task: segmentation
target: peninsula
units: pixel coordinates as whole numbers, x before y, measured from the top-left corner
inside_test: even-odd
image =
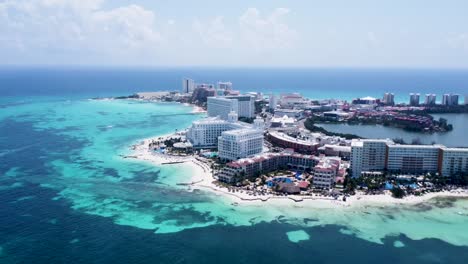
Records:
[[[445,133],[453,128],[445,119],[435,120],[427,113],[436,109],[462,109],[466,105],[459,105],[458,95],[444,95],[443,104],[435,104],[435,95],[427,95],[425,103],[421,105],[415,94],[410,94],[410,104],[394,104],[393,95],[387,92],[382,100],[369,97],[359,98],[350,102],[338,99],[322,100],[312,100],[295,93],[266,96],[258,92],[242,94],[232,88],[232,82],[222,82],[214,84],[196,84],[192,79],[183,79],[183,91],[141,93],[116,99],[150,100],[160,102],[177,102],[192,105],[195,113],[206,113],[207,117],[197,120],[186,130],[167,135],[146,139],[133,146],[134,155],[126,157],[145,160],[161,166],[182,163],[193,167],[193,175],[185,182],[176,183],[189,189],[204,188],[233,197],[239,201],[262,202],[281,199],[287,199],[297,202],[308,200],[328,200],[341,205],[369,201],[392,202],[420,202],[435,196],[468,196],[468,148],[450,148],[440,145],[401,144],[391,139],[363,139],[357,136],[330,132],[314,124],[324,122],[371,123],[389,125],[423,133]]]

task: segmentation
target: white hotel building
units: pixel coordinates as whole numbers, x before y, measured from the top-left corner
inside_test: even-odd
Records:
[[[351,168],[353,177],[360,177],[363,173],[370,172],[379,172],[388,171],[392,173],[406,173],[410,174],[439,173],[443,176],[449,177],[458,173],[468,173],[468,148],[447,148],[442,145],[399,145],[390,140],[373,140],[353,140],[351,147]]]
[[[263,150],[263,144],[264,122],[262,118],[257,118],[252,125],[238,121],[238,114],[232,111],[228,116],[228,120],[223,120],[216,117],[215,118],[211,117],[193,122],[187,133],[187,138],[192,144],[194,148],[214,148],[218,147],[219,157],[225,160],[235,160],[261,153]]]
[[[208,97],[207,104],[207,108],[208,116],[214,117],[219,115],[221,119],[227,120],[228,114],[232,111],[236,112],[239,117],[251,118],[255,117],[255,97],[248,95],[240,95],[236,96],[214,97]]]
[[[182,93],[192,93],[194,91],[195,87],[195,81],[191,79],[188,78],[184,78],[182,82]]]
[[[468,149],[452,148],[444,148],[441,153],[442,157],[441,162],[441,166],[440,170],[442,175],[455,175],[459,173],[468,173]]]
[[[240,117],[244,117],[251,118],[255,117],[255,97],[250,95],[239,95],[237,96],[226,96],[225,98],[238,101],[238,108],[237,112],[239,116]]]
[[[263,149],[264,135],[264,124],[263,119],[257,118],[254,122],[254,126],[250,128],[237,129],[233,130],[229,130],[222,133],[218,140],[218,155],[221,159],[226,160],[232,161],[262,153]]]
[[[320,161],[312,170],[313,174],[313,185],[315,188],[328,189],[332,188],[335,181],[340,167],[341,159],[339,158],[325,158]]]
[[[400,145],[396,144],[392,145],[388,144],[387,162],[386,169],[391,172],[400,173],[398,172],[411,173],[418,173],[420,174],[430,172],[437,172],[439,167],[439,150],[445,146],[439,145]]]
[[[353,140],[351,144],[351,168],[353,177],[357,177],[361,176],[361,172],[366,171],[382,171],[385,169],[386,161],[387,149],[387,145],[392,141],[388,140]]]
[[[204,119],[198,120],[193,122],[187,133],[187,138],[192,144],[194,148],[216,148],[218,145],[218,138],[224,131],[247,128],[251,127],[249,124],[240,122],[237,121],[238,117],[236,112],[231,112],[228,116],[228,120],[224,120],[217,117],[209,117]]]
[[[224,97],[208,97],[207,100],[207,112],[208,116],[213,117],[217,117],[218,115],[221,119],[226,120],[228,120],[228,117],[229,113],[234,112],[238,113],[239,109],[238,102],[238,100],[232,99],[228,99]]]

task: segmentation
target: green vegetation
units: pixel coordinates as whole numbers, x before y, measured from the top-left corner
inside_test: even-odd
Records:
[[[396,198],[400,199],[404,197],[406,194],[405,190],[401,189],[403,188],[398,187],[394,187],[391,191],[393,197]]]
[[[352,125],[380,125],[399,128],[406,131],[415,132],[422,132],[433,131],[449,131],[453,130],[453,126],[448,123],[446,119],[442,118],[438,120],[433,120],[433,118],[430,114],[419,111],[402,111],[401,113],[409,116],[411,115],[426,118],[424,119],[428,121],[425,123],[431,123],[430,126],[426,124],[408,120],[395,119],[394,117],[390,116],[367,117],[355,116],[345,120],[346,121],[340,121],[326,117],[320,116],[314,116],[310,118],[313,122],[318,123],[326,122],[329,123],[346,123]]]
[[[255,118],[239,117],[238,121],[239,119],[239,121],[251,124],[254,122]]]
[[[136,94],[132,94],[134,95],[124,96],[119,96],[113,98],[115,99],[137,99],[140,97]]]
[[[261,110],[266,107],[267,103],[266,101],[261,100],[259,101],[255,101],[255,114],[259,114],[263,111]]]
[[[396,198],[401,198],[408,194],[421,195],[420,190],[412,189],[409,185],[419,182],[424,188],[432,189],[437,191],[445,188],[449,186],[453,186],[464,187],[468,186],[468,173],[461,173],[455,174],[450,177],[446,177],[442,176],[437,173],[430,173],[423,175],[419,180],[415,177],[409,178],[405,177],[400,179],[396,174],[390,174],[385,172],[380,175],[364,176],[357,178],[351,177],[349,173],[344,182],[344,193],[350,194],[354,194],[357,189],[361,190],[365,190],[369,193],[377,193],[383,191],[386,183],[392,184],[393,188],[391,189],[392,195]],[[400,187],[405,186],[407,187]]]
[[[358,136],[353,134],[346,134],[330,132],[323,128],[315,125],[313,118],[308,118],[304,123],[305,128],[312,132],[322,133],[328,136],[335,136],[342,137],[348,139],[359,139],[362,138]]]
[[[437,106],[432,106],[428,107],[423,110],[419,110],[411,111],[411,113],[416,114],[437,114],[456,113],[468,113],[468,105],[444,106],[446,105],[435,105]]]
[[[436,123],[437,125],[446,131],[450,131],[453,130],[453,126],[452,124],[448,124],[448,123],[447,119],[443,118],[439,118],[438,122],[437,120]]]

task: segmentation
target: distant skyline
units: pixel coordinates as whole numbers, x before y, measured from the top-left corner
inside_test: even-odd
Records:
[[[75,65],[142,66],[175,67],[180,66],[267,67],[289,67],[440,68],[468,68],[468,2],[461,0],[413,0],[409,1],[397,0],[353,0],[305,1],[299,0],[281,1],[277,0],[229,1],[201,0],[196,1],[122,0],[0,0],[0,65]]]

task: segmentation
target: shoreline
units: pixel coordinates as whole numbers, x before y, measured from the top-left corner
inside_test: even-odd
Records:
[[[187,177],[187,181],[174,183],[175,185],[187,187],[187,191],[204,190],[212,194],[224,197],[228,199],[232,205],[250,205],[254,206],[265,205],[276,205],[279,203],[291,206],[300,204],[305,206],[325,208],[350,207],[375,206],[414,205],[423,203],[432,199],[445,197],[452,198],[468,198],[468,190],[459,188],[454,190],[448,191],[429,193],[419,196],[406,196],[401,199],[393,198],[388,190],[385,194],[373,195],[368,195],[361,192],[346,198],[346,202],[342,200],[343,195],[340,195],[339,199],[320,195],[312,196],[291,195],[285,196],[271,195],[255,196],[248,194],[243,191],[239,192],[231,192],[227,188],[218,186],[214,184],[215,180],[212,175],[212,171],[209,165],[203,162],[202,159],[191,155],[185,156],[175,156],[156,153],[149,150],[148,145],[152,140],[158,140],[178,136],[172,133],[164,135],[157,136],[141,140],[139,144],[133,145],[132,155],[127,157],[149,162],[153,165],[160,166],[175,164],[189,167],[192,174]]]

